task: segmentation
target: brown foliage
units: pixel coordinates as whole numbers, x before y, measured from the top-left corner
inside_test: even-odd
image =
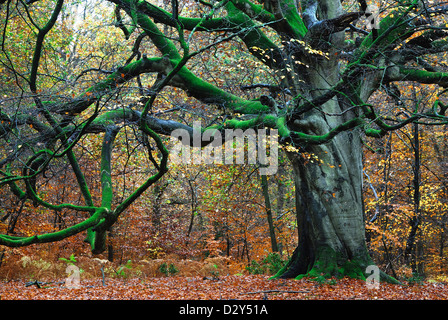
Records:
[[[192,277],[183,277],[179,276],[141,279],[137,278],[129,279],[107,279],[106,286],[103,286],[100,279],[93,279],[81,280],[81,287],[77,289],[66,288],[63,284],[53,283],[43,284],[40,289],[33,285],[26,287],[26,283],[21,280],[0,283],[0,296],[2,300],[184,300],[205,300],[233,299],[242,300],[341,300],[401,300],[448,299],[448,287],[446,283],[429,283],[411,286],[381,284],[379,289],[368,289],[363,280],[343,279],[321,284],[306,279],[298,280],[271,280],[266,276],[261,275],[241,276],[221,276],[214,280],[196,276]]]

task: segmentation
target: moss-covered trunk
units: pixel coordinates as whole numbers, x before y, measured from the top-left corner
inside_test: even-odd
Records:
[[[362,189],[361,142],[357,131],[351,131],[340,135],[327,144],[308,148],[307,152],[288,154],[294,168],[296,192],[296,205],[299,233],[299,243],[288,264],[276,276],[283,278],[300,278],[304,276],[319,277],[348,277],[365,279],[367,266],[374,264],[367,250],[365,239],[365,228],[363,216],[361,195]],[[381,280],[395,282],[392,278],[381,272]]]
[[[340,135],[328,144],[310,147],[304,152],[289,155],[294,167],[296,190],[296,205],[299,228],[299,244],[293,255],[287,268],[283,270],[281,276],[289,278],[304,274],[318,274],[323,273],[327,276],[348,275],[362,278],[367,265],[373,264],[366,249],[364,234],[364,225],[362,209],[361,187],[362,183],[361,152],[360,139],[355,131]]]

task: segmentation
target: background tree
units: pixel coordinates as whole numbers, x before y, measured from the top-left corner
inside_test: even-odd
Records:
[[[446,169],[443,161],[446,148],[446,126],[431,127],[414,124],[400,129],[386,136],[383,140],[369,141],[370,148],[364,155],[364,171],[367,178],[364,188],[368,241],[375,261],[384,266],[384,270],[410,277],[414,275],[418,276],[443,272],[444,250],[445,243],[444,236],[446,205]],[[433,86],[424,86],[408,83],[400,87],[400,100],[391,99],[383,108],[389,104],[404,103],[417,107],[415,103],[431,105],[437,98],[437,92]]]
[[[362,276],[366,266],[373,264],[365,244],[362,195],[362,139],[366,136],[378,138],[414,122],[423,125],[446,124],[445,88],[448,80],[442,66],[430,62],[432,57],[444,55],[446,48],[445,2],[407,1],[384,1],[376,12],[364,1],[285,1],[267,0],[262,3],[241,0],[192,3],[187,7],[175,0],[168,5],[132,0],[111,0],[101,4],[115,4],[116,25],[125,38],[134,41],[127,58],[111,60],[103,66],[104,56],[95,57],[97,67],[80,71],[79,76],[95,73],[86,86],[75,91],[67,83],[67,75],[61,77],[51,72],[60,60],[49,38],[59,26],[64,6],[63,0],[44,6],[44,0],[28,3],[8,1],[2,2],[2,66],[7,72],[5,81],[14,87],[3,102],[1,131],[4,143],[1,184],[8,187],[19,198],[55,211],[68,210],[89,215],[86,220],[60,231],[34,236],[0,235],[0,245],[17,246],[58,240],[86,230],[94,254],[105,250],[106,232],[140,195],[167,171],[167,151],[159,135],[170,135],[173,130],[183,128],[192,134],[191,119],[179,118],[170,112],[157,112],[156,108],[167,86],[179,88],[205,107],[199,115],[204,124],[203,130],[263,128],[277,129],[294,171],[299,243],[288,264],[277,276],[286,277],[311,274]],[[138,157],[136,150],[145,150],[145,164],[153,166],[154,174],[137,183],[134,189],[116,201],[112,170],[113,143],[125,129],[130,131],[126,146],[128,155]],[[384,110],[368,101],[374,92],[381,92],[399,98],[396,84],[408,81],[435,86],[438,96],[432,104],[415,106],[405,104]],[[60,168],[65,160],[77,189],[70,192],[83,196],[78,202],[55,204],[46,201],[44,183],[52,166]],[[101,193],[95,197],[88,185],[85,171],[80,167],[78,149],[82,150],[86,135],[99,135],[102,146],[96,173],[101,185]],[[212,70],[203,71],[198,65],[212,54],[231,75],[251,64],[266,72],[259,78],[234,75],[241,83],[220,80]],[[35,44],[28,50],[32,57],[30,65],[14,59],[14,23],[25,23],[33,32],[27,43]],[[230,57],[225,44],[230,44],[239,50],[238,56]],[[42,88],[42,80],[47,77],[54,79],[52,85]],[[108,43],[111,34],[103,33],[97,35]],[[157,163],[153,150],[158,150],[161,158]]]

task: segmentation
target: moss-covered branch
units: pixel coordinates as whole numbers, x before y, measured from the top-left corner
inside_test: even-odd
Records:
[[[93,201],[88,201],[86,206],[75,205],[67,203],[57,204],[52,204],[44,200],[38,195],[35,184],[37,175],[43,172],[43,171],[51,160],[55,155],[52,151],[45,149],[38,152],[29,159],[23,169],[23,175],[19,176],[15,175],[11,175],[6,172],[3,172],[4,176],[0,181],[0,185],[8,184],[13,192],[19,199],[30,198],[36,205],[39,204],[51,210],[58,211],[65,209],[72,209],[77,211],[94,212]],[[26,192],[22,191],[15,182],[20,180],[25,181]]]
[[[71,115],[73,116],[81,113],[98,100],[105,95],[110,93],[120,85],[129,81],[144,73],[160,73],[165,74],[169,71],[170,65],[166,59],[158,57],[152,58],[144,57],[138,60],[118,69],[117,71],[111,74],[105,79],[92,86],[79,96],[70,102],[66,103],[53,103],[46,107],[49,111],[67,116]]]
[[[101,206],[107,208],[111,211],[111,207],[113,198],[113,193],[111,172],[112,150],[113,144],[118,131],[116,128],[110,127],[106,131],[103,140],[101,155],[100,177],[102,193],[102,197]]]
[[[41,58],[44,40],[46,36],[54,26],[60,13],[62,9],[63,4],[63,0],[58,0],[49,20],[43,27],[39,29],[37,36],[36,41],[33,57],[31,65],[31,69],[29,81],[29,85],[32,92],[36,94],[37,87],[36,83],[37,77],[37,73],[40,62],[40,58]]]
[[[118,5],[130,14],[132,10],[140,14],[145,15],[151,18],[156,22],[169,26],[175,27],[177,23],[177,19],[183,27],[187,30],[193,30],[210,32],[215,31],[233,31],[226,18],[217,18],[209,17],[205,22],[200,18],[192,18],[180,16],[175,19],[173,19],[172,13],[169,12],[149,2],[145,1],[119,0],[108,0]]]
[[[394,74],[394,72],[390,73],[391,77],[391,80],[408,81],[414,81],[419,83],[428,84],[437,84],[443,87],[448,87],[448,73],[444,72],[432,72],[424,70],[410,68],[400,67],[398,73]]]
[[[159,169],[157,173],[150,177],[128,197],[117,206],[113,212],[113,219],[118,219],[119,215],[127,208],[144,192],[152,185],[160,179],[168,170],[167,164],[169,152],[164,145],[162,140],[159,135],[152,130],[147,124],[146,122],[142,122],[141,129],[144,133],[151,137],[156,143],[158,149],[162,156],[162,159],[160,160]]]
[[[101,155],[100,177],[102,194],[101,199],[101,207],[106,209],[107,213],[111,212],[113,197],[113,192],[111,171],[112,151],[114,141],[118,131],[115,127],[110,126],[106,131],[103,140]],[[108,226],[114,223],[116,220],[111,221],[111,217],[108,214],[103,217],[103,223],[95,228],[90,230],[85,241],[91,245],[91,249],[93,253],[100,253],[104,251],[106,244],[106,233]],[[107,221],[108,225],[105,225]]]
[[[106,208],[92,208],[94,211],[93,215],[82,222],[75,225],[62,230],[56,232],[39,235],[32,236],[28,237],[22,237],[7,235],[0,235],[0,245],[4,245],[10,247],[20,247],[38,243],[45,243],[59,241],[79,233],[88,229],[93,228],[99,224],[101,220],[105,217],[108,211]]]
[[[256,20],[266,23],[267,22],[274,22],[277,20],[274,14],[264,9],[263,6],[259,4],[256,4],[248,0],[231,0],[232,4],[237,8],[243,12],[249,17]]]

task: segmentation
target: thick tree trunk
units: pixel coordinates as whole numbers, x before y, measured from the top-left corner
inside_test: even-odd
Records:
[[[366,248],[361,193],[362,182],[361,149],[360,141],[357,131],[341,134],[328,144],[310,147],[306,153],[300,153],[288,154],[294,167],[296,191],[296,205],[299,228],[299,244],[286,268],[284,268],[278,276],[285,278],[295,277],[306,274],[311,276],[324,274],[326,276],[342,276],[363,277],[366,267],[373,264]]]

